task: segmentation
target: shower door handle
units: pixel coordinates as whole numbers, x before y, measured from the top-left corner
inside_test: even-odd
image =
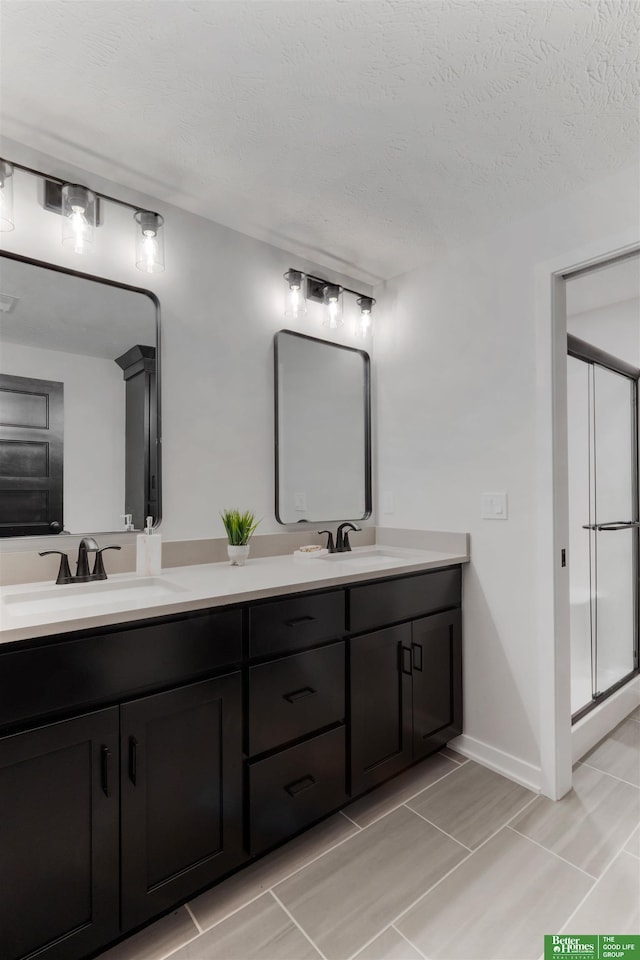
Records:
[[[604,531],[602,532],[634,528],[640,527],[640,521],[618,521],[602,524],[597,524],[583,525],[583,529],[599,531]]]
[[[618,522],[613,522],[597,525],[596,529],[599,531],[611,531],[634,528],[640,527],[640,521],[620,521]]]

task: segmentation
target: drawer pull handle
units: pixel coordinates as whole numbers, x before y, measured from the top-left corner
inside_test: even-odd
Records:
[[[316,620],[316,617],[305,615],[284,622],[287,627],[296,627]]]
[[[137,750],[138,742],[136,736],[129,736],[129,778],[133,785],[135,786],[137,782]]]
[[[422,672],[423,668],[423,651],[422,644],[412,643],[413,657],[413,667],[417,672]]]
[[[306,775],[300,779],[292,782],[284,787],[285,790],[292,798],[315,785],[317,781],[312,775]]]
[[[300,689],[283,695],[283,699],[292,704],[309,696],[314,695],[317,691],[309,686]]]
[[[105,796],[110,797],[110,770],[111,752],[104,744],[101,748],[101,785]]]

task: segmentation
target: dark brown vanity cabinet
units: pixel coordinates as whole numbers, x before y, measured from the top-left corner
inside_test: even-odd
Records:
[[[66,635],[49,642],[9,646],[0,651],[0,732],[0,804],[0,959],[78,960],[191,895],[240,864],[244,858],[242,752],[242,610],[201,612],[84,634]],[[48,718],[65,710],[69,718],[43,725]],[[111,700],[105,709],[81,710],[88,703],[95,706]]]
[[[376,590],[372,584],[350,590],[351,623],[361,627],[447,607],[454,608],[351,638],[349,642],[350,678],[351,773],[351,794],[355,796],[375,786],[407,767],[414,761],[433,752],[462,731],[461,576],[460,567],[381,583]]]
[[[329,814],[461,733],[461,568],[454,567],[220,608],[0,646],[0,960],[82,960]]]
[[[122,824],[121,828],[122,928],[128,930],[208,884],[238,865],[243,858],[242,812],[241,675],[236,673],[125,703],[120,710],[121,745],[120,754]]]
[[[250,651],[253,658],[271,655],[272,659],[248,667],[248,753],[247,776],[249,795],[250,849],[252,855],[263,852],[344,804],[348,798],[346,791],[345,684],[345,643],[335,639],[345,633],[345,591],[335,590],[330,592],[303,595],[257,605],[250,610]],[[302,649],[304,651],[277,657],[273,655]]]
[[[82,957],[119,935],[119,863],[118,708],[113,707],[0,739],[0,958],[7,960],[36,956],[54,960]]]

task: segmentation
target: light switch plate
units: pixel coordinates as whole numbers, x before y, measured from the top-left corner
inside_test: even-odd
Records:
[[[306,493],[300,492],[294,494],[295,510],[304,512],[307,508],[306,499]]]
[[[394,498],[393,493],[389,491],[385,491],[382,495],[382,513],[386,514],[390,514],[394,513]]]
[[[481,519],[504,520],[508,519],[508,511],[507,496],[506,492],[501,492],[497,493],[483,493],[481,497]]]

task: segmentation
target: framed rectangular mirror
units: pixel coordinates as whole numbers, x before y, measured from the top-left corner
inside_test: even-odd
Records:
[[[159,303],[151,292],[5,252],[0,254],[0,513],[0,537],[94,533],[122,531],[126,528],[124,517],[131,514],[131,527],[142,530],[146,515],[159,522],[161,514],[159,383]]]
[[[274,343],[275,377],[276,520],[283,524],[302,522],[317,523],[366,519],[371,513],[371,454],[370,361],[367,352],[284,330],[276,334]]]

